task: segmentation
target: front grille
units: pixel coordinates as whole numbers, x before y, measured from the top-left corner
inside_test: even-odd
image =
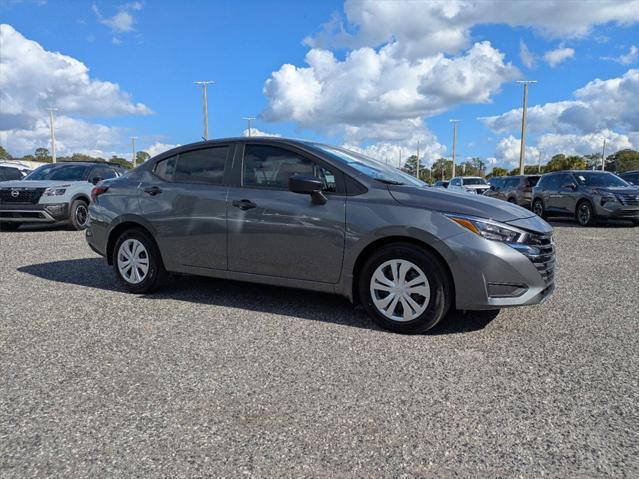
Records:
[[[46,188],[0,188],[0,204],[37,204],[39,201],[45,189]]]
[[[552,283],[554,279],[555,263],[555,255],[554,242],[552,237],[552,233],[542,234],[528,233],[526,244],[537,247],[538,254],[528,253],[524,253],[535,266],[544,280],[546,285],[548,285]]]
[[[617,198],[620,202],[621,203],[626,206],[639,206],[639,195],[632,193],[634,194],[626,193],[617,193]]]

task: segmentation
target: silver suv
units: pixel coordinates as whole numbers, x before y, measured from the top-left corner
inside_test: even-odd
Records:
[[[0,230],[16,230],[21,224],[36,223],[56,223],[65,222],[80,230],[86,228],[91,190],[101,180],[119,177],[125,171],[119,166],[102,162],[65,162],[43,165],[20,180],[0,182]]]
[[[380,326],[401,333],[420,333],[436,325],[450,308],[477,310],[534,304],[545,300],[553,292],[554,252],[551,226],[528,210],[480,195],[459,194],[426,187],[424,183],[387,165],[346,149],[310,142],[268,138],[244,138],[203,142],[176,148],[153,158],[121,178],[104,181],[94,188],[86,239],[93,250],[106,258],[125,288],[134,293],[148,293],[159,287],[170,272],[191,274],[264,283],[340,294],[362,305]]]

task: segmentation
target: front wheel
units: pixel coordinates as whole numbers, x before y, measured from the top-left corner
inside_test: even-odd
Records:
[[[159,251],[153,240],[144,231],[137,229],[130,229],[121,234],[114,245],[114,259],[113,263],[116,274],[129,292],[140,294],[151,292],[162,286],[167,276]]]
[[[88,224],[88,204],[83,200],[78,199],[72,202],[70,209],[70,221],[72,226],[77,230],[83,230],[87,228]]]
[[[535,199],[533,202],[532,209],[535,214],[545,220],[547,216],[544,209],[543,203],[541,199]]]
[[[588,201],[584,201],[579,203],[576,210],[576,218],[578,222],[581,226],[592,226],[595,222],[595,216],[591,205]]]
[[[397,243],[383,247],[371,256],[365,264],[360,275],[358,288],[361,301],[369,316],[381,327],[398,333],[413,334],[425,332],[433,327],[444,317],[450,306],[452,298],[452,288],[445,268],[433,254],[422,248],[408,244]]]

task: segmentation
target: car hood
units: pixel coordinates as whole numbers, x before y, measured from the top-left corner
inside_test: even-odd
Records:
[[[83,182],[61,181],[39,180],[15,180],[9,181],[0,182],[0,188],[37,188],[56,187],[69,186],[75,183],[85,183]]]
[[[421,207],[446,213],[454,213],[490,219],[502,222],[511,222],[535,216],[532,212],[514,204],[481,195],[470,195],[466,193],[434,188],[421,188],[399,185],[389,185],[389,190],[394,199],[400,203],[409,206]]]
[[[488,185],[464,185],[463,188],[470,189],[488,189],[491,187]]]

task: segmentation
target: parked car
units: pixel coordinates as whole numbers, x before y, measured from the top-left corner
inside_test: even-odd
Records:
[[[8,163],[0,163],[0,182],[5,181],[14,180],[18,180],[23,179],[25,175],[24,170],[20,168],[16,165]]]
[[[336,293],[362,304],[370,316],[382,327],[402,333],[419,333],[436,325],[450,308],[478,310],[539,303],[553,292],[554,255],[551,226],[524,208],[476,195],[460,195],[436,188],[424,188],[424,183],[385,164],[345,149],[317,143],[277,138],[239,138],[196,143],[170,150],[145,162],[125,176],[104,181],[93,189],[86,238],[91,248],[107,260],[126,289],[134,293],[148,293],[160,287],[169,272],[241,280]]]
[[[500,199],[517,204],[523,207],[530,208],[532,200],[532,189],[538,182],[540,175],[522,175],[516,176],[500,177],[493,182],[489,182],[490,186],[488,190],[483,193],[487,196]]]
[[[452,191],[459,191],[478,194],[482,194],[489,189],[489,186],[485,179],[480,177],[464,176],[459,177],[455,177],[451,179],[449,184],[448,189]]]
[[[635,170],[637,171],[630,171],[622,173],[619,176],[627,182],[634,185],[639,185],[639,170]]]
[[[44,165],[38,168],[22,179],[0,183],[0,230],[14,230],[27,223],[49,223],[68,222],[78,230],[85,229],[87,222],[88,206],[93,185],[102,180],[121,176],[124,170],[119,166],[103,162],[65,162]]]
[[[595,224],[599,219],[624,219],[632,221],[635,225],[639,225],[639,187],[631,185],[613,173],[601,171],[562,171],[544,174],[533,189],[533,199],[532,208],[537,215],[543,218],[551,216],[566,216],[575,217],[579,224],[583,226]]]
[[[449,184],[449,181],[447,180],[437,180],[433,186],[437,188],[447,188]]]

